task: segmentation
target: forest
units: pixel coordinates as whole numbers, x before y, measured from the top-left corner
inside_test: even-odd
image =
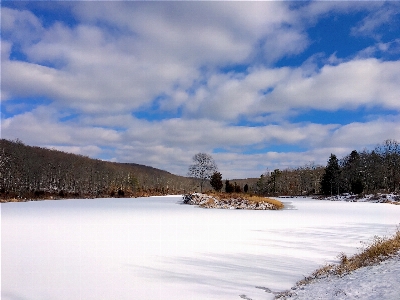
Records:
[[[365,150],[358,152],[355,150],[339,160],[335,154],[331,154],[325,167],[313,164],[309,164],[302,167],[282,170],[276,169],[273,171],[262,174],[253,188],[256,193],[264,195],[286,195],[290,196],[301,195],[321,194],[327,196],[336,195],[344,193],[361,194],[390,193],[395,193],[399,192],[400,184],[400,146],[398,142],[394,140],[388,140],[377,146],[372,150]]]
[[[192,189],[194,184],[193,179],[174,175],[169,172],[142,165],[134,164],[115,163],[94,159],[85,156],[67,153],[60,151],[38,147],[28,146],[19,140],[12,141],[0,139],[0,198],[7,199],[79,198],[110,197],[124,197],[171,194],[180,194]]]
[[[45,148],[29,146],[18,140],[13,141],[0,139],[0,199],[41,199],[115,197],[136,197],[154,195],[177,194],[183,194],[197,190],[203,184],[200,179],[174,175],[169,172],[138,164],[117,163],[104,161],[83,156]],[[329,196],[345,193],[359,194],[394,193],[399,192],[400,184],[400,144],[394,140],[387,140],[372,150],[365,150],[358,152],[354,150],[343,158],[338,159],[335,154],[331,154],[325,167],[311,163],[300,167],[281,170],[277,169],[263,174],[259,178],[241,179],[225,181],[225,192],[247,192],[260,195],[274,196],[321,195]],[[207,181],[204,188],[209,190],[214,185]],[[223,179],[219,172],[219,180]],[[223,189],[221,183],[219,189]]]

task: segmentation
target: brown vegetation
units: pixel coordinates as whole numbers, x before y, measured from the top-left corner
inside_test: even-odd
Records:
[[[256,196],[255,195],[249,196],[245,195],[245,199],[250,200],[248,201],[253,202],[260,203],[265,202],[269,203],[273,205],[278,209],[282,209],[284,206],[282,202],[278,200],[266,197]]]
[[[197,181],[181,176],[177,176],[165,171],[137,164],[116,163],[98,160],[83,156],[67,153],[60,151],[24,145],[20,140],[12,141],[0,139],[0,198],[7,202],[13,199],[17,201],[47,199],[76,198],[119,197],[137,197],[149,195],[181,194],[195,189]]]
[[[343,253],[339,254],[340,263],[336,265],[330,264],[323,267],[317,270],[310,276],[298,282],[297,285],[303,285],[308,284],[314,280],[331,275],[336,275],[341,276],[363,267],[375,265],[397,254],[400,250],[400,229],[393,235],[395,236],[389,238],[385,237],[375,237],[371,244],[363,248],[360,253],[358,253],[350,257]]]
[[[276,169],[271,172],[266,172],[262,174],[256,183],[251,189],[251,191],[259,195],[272,196],[288,196],[309,195],[319,193],[320,187],[320,181],[325,169],[324,167],[312,164],[309,164],[301,167],[282,170]]]
[[[243,199],[253,203],[259,203],[257,204],[266,203],[273,205],[277,209],[281,209],[284,207],[283,203],[278,200],[274,199],[246,193],[230,193],[212,192],[212,191],[207,193],[207,194],[212,196],[217,199],[221,200],[230,199]]]

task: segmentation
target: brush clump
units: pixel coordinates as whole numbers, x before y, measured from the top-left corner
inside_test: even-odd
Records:
[[[183,202],[186,204],[199,205],[200,207],[209,208],[236,209],[268,210],[278,210],[284,207],[283,203],[277,200],[258,196],[235,193],[230,194],[222,193],[214,193],[206,194],[194,193],[194,194],[183,195]]]

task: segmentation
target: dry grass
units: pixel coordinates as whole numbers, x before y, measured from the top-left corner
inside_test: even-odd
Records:
[[[14,198],[10,198],[8,199],[2,199],[1,198],[0,203],[15,202],[27,202],[27,199],[20,199]]]
[[[255,202],[262,203],[264,202],[269,203],[273,205],[278,209],[282,209],[284,207],[283,203],[278,200],[269,198],[252,195],[250,196],[244,197],[251,202]]]
[[[383,237],[383,238],[375,236],[371,244],[364,247],[361,252],[350,257],[343,253],[339,254],[340,263],[337,265],[327,265],[317,270],[310,276],[298,282],[297,285],[304,285],[309,283],[315,279],[325,277],[332,274],[342,276],[362,267],[375,265],[397,254],[400,250],[400,227],[392,238]]]
[[[278,209],[282,209],[284,206],[284,204],[278,200],[273,199],[255,195],[243,193],[226,193],[211,191],[213,192],[207,192],[207,194],[216,198],[221,199],[227,199],[231,198],[244,199],[248,200],[249,202],[258,203],[268,203],[273,205]]]
[[[213,205],[215,203],[214,199],[211,198],[207,200],[206,205]]]

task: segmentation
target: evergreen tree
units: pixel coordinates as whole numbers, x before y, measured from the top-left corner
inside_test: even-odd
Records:
[[[279,169],[275,169],[271,174],[271,180],[270,178],[272,185],[273,192],[275,195],[278,191],[278,185],[277,185],[279,181],[279,177],[280,177],[282,173]]]
[[[350,154],[342,159],[341,168],[342,172],[341,177],[341,183],[340,187],[343,192],[351,192],[355,194],[359,194],[363,192],[364,186],[362,177],[361,162],[360,156],[356,150],[353,150]]]
[[[248,191],[248,184],[246,183],[244,187],[244,192],[247,193]]]
[[[340,193],[340,170],[338,160],[336,156],[337,155],[331,154],[327,165],[325,169],[325,172],[322,177],[321,182],[321,190],[323,194],[328,195],[336,195]]]
[[[240,185],[237,185],[236,181],[234,184],[234,189],[235,193],[241,193],[241,189]]]
[[[228,193],[233,193],[234,191],[234,185],[233,185],[228,181],[230,180],[226,180],[225,183],[225,192]]]
[[[351,192],[354,194],[361,194],[363,192],[364,188],[364,184],[361,178],[355,178],[351,183]]]
[[[216,171],[216,173],[215,171],[211,177],[210,182],[210,183],[214,190],[219,191],[222,189],[223,185],[222,179],[222,175],[221,173]]]

